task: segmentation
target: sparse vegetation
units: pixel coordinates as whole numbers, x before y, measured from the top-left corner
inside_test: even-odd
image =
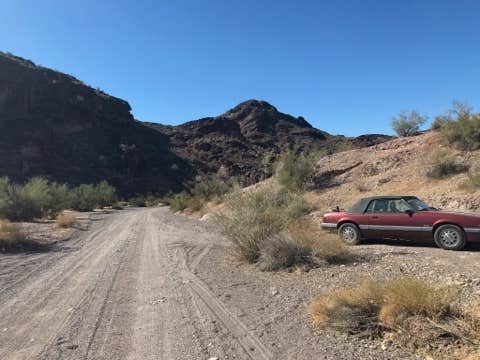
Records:
[[[268,239],[279,234],[289,226],[296,220],[300,218],[309,211],[309,206],[301,196],[284,191],[277,191],[270,189],[259,189],[246,192],[238,190],[227,196],[225,204],[226,210],[225,214],[219,215],[217,218],[225,234],[237,247],[241,256],[246,260],[250,262],[254,262],[258,260],[261,255],[261,245]]]
[[[174,195],[170,200],[170,207],[173,212],[182,211],[186,209],[188,205],[188,201],[190,197],[190,195],[189,194],[185,192],[181,192],[181,193]]]
[[[452,109],[449,110],[446,115],[442,116],[444,125],[440,129],[443,136],[448,143],[453,145],[462,150],[475,150],[480,148],[480,114],[474,114],[469,106],[458,102],[454,102]]]
[[[316,266],[322,263],[335,263],[349,261],[352,257],[350,251],[334,237],[321,231],[310,221],[303,218],[310,210],[310,206],[301,195],[283,190],[277,191],[270,189],[259,189],[252,191],[237,191],[227,197],[225,213],[217,216],[218,221],[222,228],[224,233],[236,246],[241,257],[247,261],[253,263],[257,262],[264,270],[276,270],[296,265]]]
[[[88,185],[84,184],[72,189],[64,184],[51,183],[45,179],[38,177],[34,177],[22,185],[13,183],[7,178],[0,178],[0,217],[8,219],[12,221],[30,221],[36,218],[45,218],[43,217],[55,218],[62,210],[70,208],[82,211],[89,211],[100,205],[100,207],[110,205],[116,202],[115,189],[106,182],[102,182],[97,185]]]
[[[415,111],[403,111],[392,120],[392,129],[396,132],[398,136],[403,137],[413,136],[419,134],[421,127],[427,122],[427,117]]]
[[[200,211],[208,201],[213,201],[220,202],[224,196],[232,190],[235,184],[235,179],[226,177],[228,176],[223,169],[220,169],[218,173],[211,175],[201,175],[197,176],[196,180],[191,192],[184,191],[171,197],[168,201],[172,210],[175,211],[182,211],[188,208],[194,211]]]
[[[334,235],[323,232],[314,224],[308,220],[302,220],[300,221],[295,221],[286,231],[263,240],[260,246],[260,254],[259,263],[264,270],[277,270],[294,266],[302,266],[310,267],[320,265],[324,263],[333,264],[349,262],[354,258],[349,249],[342,243]]]
[[[25,233],[19,225],[12,223],[7,220],[0,220],[0,251],[5,251],[20,247],[28,244],[27,237]]]
[[[103,181],[97,185],[87,184],[83,184],[71,190],[71,208],[80,211],[91,211],[98,207],[102,208],[109,205],[113,205],[117,200],[115,189],[106,182]]]
[[[451,287],[435,285],[422,280],[411,278],[398,278],[393,280],[377,281],[365,281],[354,287],[334,290],[318,297],[310,304],[309,311],[314,324],[319,327],[330,327],[344,332],[373,337],[382,336],[386,333],[390,333],[399,344],[420,352],[427,352],[436,348],[434,343],[440,341],[448,341],[452,344],[469,347],[478,330],[478,322],[472,321],[471,316],[457,309],[454,302],[458,291]],[[451,359],[456,358],[450,353]]]
[[[371,188],[366,182],[362,181],[356,181],[354,185],[355,185],[356,190],[362,193],[365,192],[367,192],[371,190]]]
[[[72,214],[63,212],[59,214],[56,218],[56,225],[61,228],[71,228],[76,226],[77,224],[77,218]]]
[[[315,166],[320,156],[318,153],[302,153],[298,154],[294,151],[287,151],[281,155],[276,165],[276,175],[278,182],[288,190],[290,191],[301,192],[305,191],[314,187]]]
[[[457,163],[456,159],[452,156],[445,152],[440,152],[434,159],[431,169],[427,172],[427,176],[434,179],[442,179],[447,177],[453,175],[461,173],[468,171],[468,167],[462,164]]]

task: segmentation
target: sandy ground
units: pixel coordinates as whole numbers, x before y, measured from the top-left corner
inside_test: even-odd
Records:
[[[312,298],[328,288],[357,282],[361,277],[411,275],[451,282],[464,288],[462,297],[474,298],[479,290],[480,251],[474,250],[457,253],[443,251],[432,247],[379,244],[370,243],[355,248],[356,261],[350,264],[324,267],[307,272],[262,273],[254,266],[241,263],[235,258],[230,244],[220,236],[210,224],[180,215],[174,215],[166,208],[128,210],[108,215],[96,214],[89,229],[78,232],[71,240],[59,243],[47,252],[23,254],[0,254],[0,359],[209,359],[213,357],[224,359],[415,359],[414,355],[405,352],[392,345],[335,333],[315,330],[309,324],[306,306]]]

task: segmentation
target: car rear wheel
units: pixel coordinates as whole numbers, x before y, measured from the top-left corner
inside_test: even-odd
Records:
[[[447,250],[460,250],[464,248],[466,244],[465,234],[463,230],[459,227],[455,225],[451,224],[447,224],[441,226],[437,228],[434,235],[435,243],[440,247]]]
[[[356,245],[360,243],[361,237],[360,231],[356,225],[352,223],[344,223],[339,227],[338,232],[339,235],[343,242],[344,242],[349,245]]]

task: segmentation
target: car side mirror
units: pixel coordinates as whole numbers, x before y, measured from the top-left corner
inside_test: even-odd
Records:
[[[340,210],[339,206],[335,206],[337,207],[332,208],[332,212],[340,212]]]
[[[413,217],[414,211],[410,209],[406,209],[408,210],[405,210],[405,213],[409,215],[411,217],[412,215]]]

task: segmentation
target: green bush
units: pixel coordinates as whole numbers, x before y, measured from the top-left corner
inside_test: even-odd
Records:
[[[444,152],[440,152],[435,158],[431,168],[427,173],[427,176],[434,179],[441,179],[457,174],[465,172],[468,170],[468,167],[462,164],[458,164],[455,159],[455,158],[451,156]]]
[[[11,183],[8,178],[0,178],[0,217],[15,221],[30,221],[36,218],[41,218],[45,217],[54,218],[63,210],[69,208],[81,211],[89,211],[94,209],[95,207],[112,205],[117,201],[115,188],[104,181],[97,185],[91,185],[84,184],[72,189],[65,184],[51,183],[46,179],[39,177],[34,177],[29,180],[23,185]]]
[[[185,210],[188,206],[188,202],[190,198],[189,194],[185,192],[181,192],[181,193],[175,195],[170,201],[170,206],[173,211],[181,211]]]
[[[427,116],[422,115],[415,111],[405,111],[400,113],[397,117],[393,118],[392,123],[392,127],[399,137],[405,137],[417,135],[420,131],[421,126],[423,126],[427,120]]]
[[[268,189],[257,189],[259,190],[245,192],[245,191],[238,190],[227,196],[225,204],[225,213],[217,216],[217,221],[224,233],[237,247],[241,256],[246,260],[250,262],[254,262],[258,260],[262,252],[261,250],[264,243],[269,239],[278,235],[296,220],[307,214],[310,210],[309,204],[300,196],[294,193],[283,191],[276,191]]]
[[[448,117],[446,116],[437,116],[434,120],[431,125],[431,130],[438,131],[443,129],[453,121]]]
[[[116,193],[116,189],[112,186],[108,184],[108,182],[104,180],[97,185],[96,184],[95,190],[98,200],[98,206],[102,207],[110,206],[114,204],[118,201]]]
[[[72,209],[79,211],[91,211],[95,209],[95,208],[99,206],[99,199],[94,185],[90,184],[83,184],[71,190],[71,205]]]
[[[314,187],[315,165],[319,158],[318,154],[314,153],[304,154],[306,153],[297,154],[293,151],[287,151],[281,155],[276,165],[276,177],[279,183],[289,191],[300,192],[305,191]]]
[[[146,197],[142,195],[138,195],[129,199],[128,202],[130,206],[139,207],[146,207]]]
[[[220,198],[231,190],[232,184],[230,180],[226,180],[217,174],[206,176],[198,176],[195,183],[193,188],[192,195],[203,199],[209,201],[215,198]]]
[[[463,113],[463,114],[453,121],[448,122],[441,130],[443,136],[448,143],[453,145],[462,150],[476,150],[480,148],[480,114]]]
[[[45,216],[46,214],[47,206],[49,202],[48,193],[48,183],[42,179],[38,178],[33,178],[23,186],[21,185],[11,183],[8,178],[3,178],[0,182],[0,217],[15,221],[28,221]]]

